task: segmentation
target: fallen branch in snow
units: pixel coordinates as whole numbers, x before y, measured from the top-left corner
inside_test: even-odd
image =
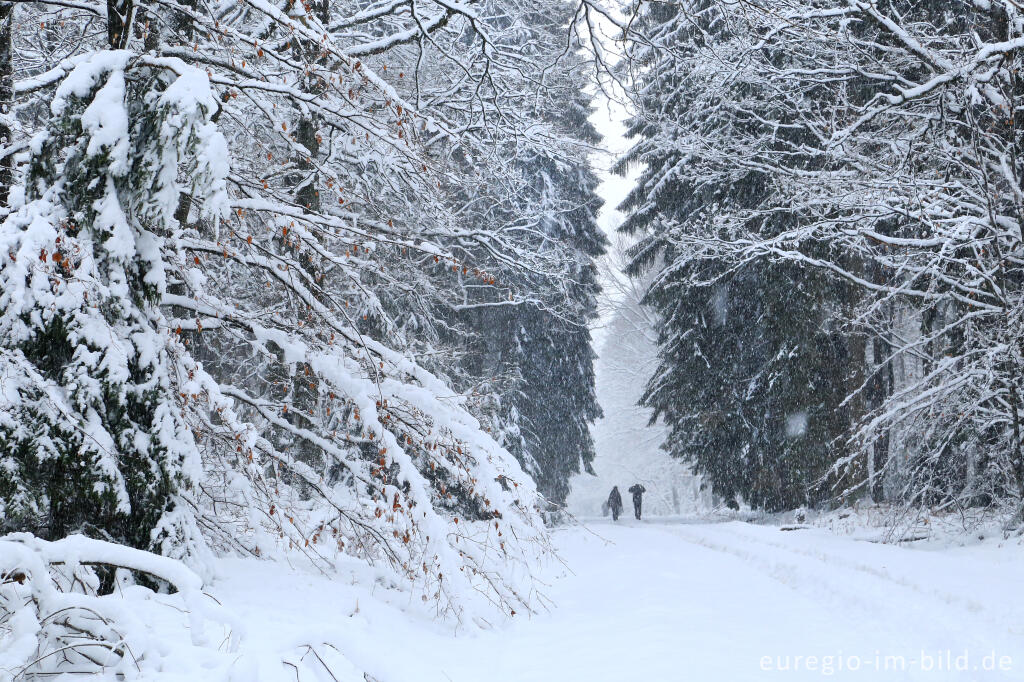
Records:
[[[78,535],[53,542],[44,541],[29,534],[13,534],[0,538],[0,680],[30,679],[42,675],[137,670],[143,656],[133,642],[133,634],[142,630],[139,621],[118,599],[102,596],[101,580],[94,567],[143,573],[171,586],[180,593],[186,604],[195,604],[202,582],[198,576],[180,562],[146,552]],[[190,618],[197,625],[197,616]]]

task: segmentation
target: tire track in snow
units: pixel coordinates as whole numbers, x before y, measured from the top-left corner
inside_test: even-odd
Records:
[[[789,553],[807,557],[826,564],[866,574],[918,593],[924,596],[934,597],[951,605],[955,605],[975,614],[986,612],[986,607],[978,601],[935,588],[927,588],[901,577],[894,576],[886,567],[860,561],[855,561],[843,556],[820,550],[809,551],[784,542],[774,542],[754,534],[742,533],[736,528],[725,528],[721,530],[741,539],[745,542],[752,542]]]
[[[865,613],[870,621],[904,635],[911,633],[923,641],[948,642],[955,633],[960,647],[970,642],[971,648],[982,649],[994,646],[1005,651],[1020,651],[1019,636],[1003,617],[990,618],[997,615],[977,601],[937,589],[928,588],[894,576],[883,568],[822,551],[806,551],[783,542],[773,542],[749,533],[740,532],[731,523],[712,526],[665,527],[666,531],[696,545],[737,558],[796,593],[814,600],[824,600],[844,610],[854,607]],[[993,623],[1001,631],[998,644],[984,635],[993,631]],[[894,599],[894,588],[904,595]]]
[[[769,527],[757,527],[760,532],[746,532],[750,526],[737,527],[730,524],[714,530],[732,535],[747,543],[754,543],[787,553],[799,555],[832,566],[869,575],[924,597],[937,600],[967,612],[972,617],[984,617],[988,621],[997,621],[1007,626],[1012,634],[1024,636],[1024,625],[1019,624],[1013,604],[1005,602],[998,608],[993,608],[987,603],[933,585],[929,586],[903,575],[894,574],[887,566],[855,559],[838,553],[825,551],[821,545],[815,545],[810,549],[783,540],[773,541],[767,534]],[[907,549],[892,545],[867,544],[865,548],[870,548],[873,553],[907,553],[915,558],[926,557],[948,562],[949,557],[935,556],[931,557],[925,552]],[[886,558],[899,559],[893,554]],[[867,541],[849,540],[858,543]]]

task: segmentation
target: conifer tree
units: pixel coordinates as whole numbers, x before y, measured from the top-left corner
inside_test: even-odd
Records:
[[[180,191],[179,172],[192,180],[191,192],[214,201],[223,188],[223,175],[214,164],[225,143],[207,122],[216,107],[205,74],[172,59],[152,63],[123,51],[99,51],[82,61],[56,91],[47,128],[35,139],[23,197],[14,198],[14,211],[0,227],[0,370],[3,386],[0,426],[0,515],[4,529],[27,529],[49,539],[81,531],[128,545],[175,554],[195,549],[195,531],[177,496],[196,477],[200,458],[177,393],[177,342],[168,335],[159,303],[167,284],[164,241]]]
[[[0,2],[0,205],[6,205],[13,180],[14,150],[12,106],[14,97],[13,48],[12,33],[14,25],[14,17],[15,2]]]
[[[533,208],[521,231],[523,242],[563,264],[562,272],[509,271],[509,287],[518,292],[531,292],[520,300],[502,301],[486,295],[459,307],[459,319],[469,332],[463,365],[471,384],[500,382],[495,425],[506,447],[537,482],[539,492],[556,508],[564,504],[569,491],[569,478],[582,470],[589,470],[595,453],[589,426],[601,415],[594,389],[593,353],[589,325],[596,316],[598,286],[595,261],[606,249],[606,239],[595,222],[601,201],[596,194],[597,180],[587,156],[601,138],[588,120],[591,110],[580,68],[584,60],[575,53],[564,54],[559,35],[568,30],[564,7],[540,2],[529,16],[529,32],[537,37],[537,60],[548,65],[544,94],[534,109],[539,122],[552,126],[551,134],[564,142],[557,150],[537,145],[528,146],[517,166],[516,204],[498,206],[504,220],[516,220],[524,205]]]
[[[842,404],[848,389],[849,350],[831,311],[840,305],[842,292],[819,273],[796,265],[757,261],[735,268],[703,253],[697,242],[730,236],[717,224],[718,216],[766,208],[773,199],[774,178],[757,169],[758,146],[745,150],[752,162],[744,167],[723,166],[718,147],[690,143],[696,130],[715,135],[756,128],[758,116],[773,113],[774,104],[748,82],[703,66],[718,50],[731,51],[743,29],[740,18],[718,3],[696,0],[683,7],[659,3],[643,8],[640,30],[654,39],[647,44],[639,40],[628,62],[636,68],[638,111],[627,132],[639,140],[618,165],[620,171],[641,163],[645,169],[621,208],[628,214],[621,231],[639,237],[628,270],[634,277],[656,269],[644,301],[659,313],[660,362],[641,402],[670,428],[664,449],[692,464],[719,495],[734,504],[741,499],[757,507],[779,509],[814,503],[826,496],[821,483],[841,446],[849,424]],[[775,206],[745,226],[763,236],[779,233],[798,218]],[[762,109],[757,114],[714,106],[721,94],[734,89],[738,98],[756,99]],[[773,144],[799,147],[783,130]]]

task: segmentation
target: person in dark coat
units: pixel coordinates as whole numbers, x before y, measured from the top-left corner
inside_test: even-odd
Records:
[[[641,520],[642,495],[647,490],[639,483],[637,483],[628,489],[628,492],[632,493],[635,516],[637,520]]]
[[[617,521],[618,518],[622,511],[623,505],[621,495],[616,485],[612,490],[608,498],[607,503],[612,513],[613,521]]]

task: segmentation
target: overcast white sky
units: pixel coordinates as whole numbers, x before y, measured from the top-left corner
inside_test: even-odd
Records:
[[[592,161],[601,181],[597,192],[605,202],[598,215],[598,225],[607,234],[612,245],[611,252],[601,262],[603,292],[600,308],[602,315],[593,325],[594,348],[600,352],[604,342],[606,324],[613,311],[618,288],[613,285],[612,278],[622,277],[615,248],[617,237],[616,231],[623,219],[623,215],[616,209],[634,185],[638,173],[637,169],[624,178],[610,172],[610,168],[630,146],[630,141],[625,138],[625,121],[628,116],[624,93],[615,89],[615,83],[609,82],[605,84],[611,93],[610,97],[604,92],[597,92],[593,102],[595,110],[589,119],[603,137],[603,152],[594,154]],[[614,39],[619,30],[610,23],[595,17],[599,21],[598,28],[603,34],[597,37],[604,49],[606,58],[613,58],[617,46]],[[617,12],[619,0],[607,0],[607,7]]]
[[[611,101],[599,92],[595,100],[596,109],[590,119],[604,139],[604,152],[594,154],[593,163],[601,181],[597,194],[605,201],[598,215],[598,225],[607,234],[612,245],[611,252],[602,259],[602,280],[604,301],[600,307],[603,316],[594,322],[593,333],[596,349],[600,350],[604,341],[604,328],[613,307],[616,290],[609,280],[617,271],[618,266],[613,263],[618,260],[614,251],[617,236],[616,231],[623,219],[623,215],[616,209],[634,185],[637,175],[636,169],[626,177],[610,173],[610,167],[629,148],[630,143],[624,136],[627,113],[621,102]]]

